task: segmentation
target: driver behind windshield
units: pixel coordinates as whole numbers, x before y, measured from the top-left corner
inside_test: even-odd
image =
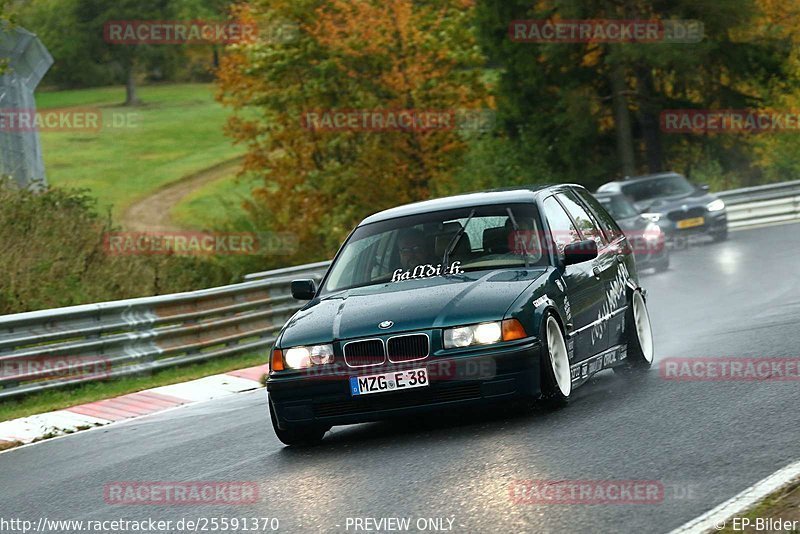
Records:
[[[430,253],[425,236],[422,231],[414,229],[410,229],[401,234],[398,240],[398,247],[401,267],[406,270],[410,270],[417,266],[429,263],[430,259]]]

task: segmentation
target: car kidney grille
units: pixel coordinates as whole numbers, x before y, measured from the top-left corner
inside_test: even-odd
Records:
[[[429,345],[428,336],[424,334],[416,334],[404,336],[394,337],[389,339],[387,345],[387,349],[389,360],[393,362],[398,362],[422,359],[428,356],[429,352]]]
[[[705,208],[701,207],[695,207],[687,210],[688,211],[679,210],[673,211],[668,214],[668,218],[672,221],[677,221],[689,218],[693,218],[700,217],[704,216],[706,212]]]
[[[345,344],[344,349],[344,359],[348,366],[365,366],[378,365],[384,363],[385,358],[383,342],[377,338],[373,340],[356,341]]]

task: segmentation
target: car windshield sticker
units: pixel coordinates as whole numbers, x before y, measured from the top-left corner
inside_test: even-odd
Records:
[[[442,268],[441,264],[434,265],[430,264],[418,265],[412,269],[405,271],[401,268],[394,271],[391,281],[396,282],[412,279],[423,278],[427,278],[437,276],[443,276],[451,274],[461,274],[465,272],[460,269],[461,262],[455,261],[448,267]]]

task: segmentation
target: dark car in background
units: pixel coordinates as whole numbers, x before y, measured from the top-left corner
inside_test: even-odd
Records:
[[[267,386],[272,424],[279,439],[287,445],[317,443],[332,426],[396,417],[414,417],[420,412],[511,401],[528,408],[535,400],[560,405],[569,399],[574,389],[600,370],[612,368],[626,377],[651,367],[654,353],[650,322],[634,261],[622,230],[596,199],[579,185],[559,185],[481,192],[415,203],[380,212],[363,220],[349,236],[318,287],[312,279],[292,281],[292,296],[309,302],[282,327],[272,350]]]
[[[702,235],[709,236],[715,241],[725,240],[728,236],[727,214],[725,204],[721,199],[709,193],[707,186],[698,186],[691,183],[682,175],[672,172],[630,178],[605,184],[596,191],[600,194],[621,194],[629,199],[640,213],[659,226],[664,232],[669,241],[680,242],[691,236]]]
[[[595,193],[596,198],[617,222],[623,231],[634,254],[638,270],[651,268],[658,272],[668,270],[670,263],[669,250],[666,244],[666,237],[661,227],[647,217],[641,215],[633,203],[620,193],[616,194]]]

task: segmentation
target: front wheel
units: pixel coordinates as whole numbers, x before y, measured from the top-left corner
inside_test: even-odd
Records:
[[[724,229],[711,233],[711,235],[713,242],[720,242],[724,241],[728,239],[728,229],[726,226]]]
[[[628,334],[626,363],[614,368],[614,371],[625,376],[647,370],[651,367],[654,357],[654,346],[650,319],[642,292],[637,290],[632,293],[631,304],[626,313],[627,328]]]
[[[570,367],[569,359],[565,341],[560,325],[552,314],[548,314],[543,323],[541,339],[545,341],[542,351],[541,385],[542,399],[546,404],[557,407],[567,403],[572,390]]]
[[[271,419],[275,433],[279,440],[286,445],[291,446],[310,446],[320,443],[329,428],[313,426],[304,427],[289,429],[281,429],[278,427],[276,415],[271,402],[269,406]]]
[[[668,252],[665,251],[664,258],[655,265],[654,270],[657,273],[665,272],[669,269],[670,265],[670,258]]]

